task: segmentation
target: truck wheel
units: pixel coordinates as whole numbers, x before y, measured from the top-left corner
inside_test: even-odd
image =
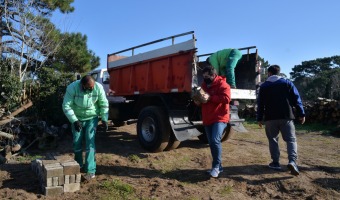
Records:
[[[229,122],[227,126],[224,130],[222,136],[221,142],[228,141],[234,133],[234,131],[231,127],[230,123]],[[200,128],[199,131],[203,133],[199,136],[198,137],[201,142],[205,144],[208,144],[208,141],[204,128]]]
[[[229,122],[226,128],[225,128],[223,133],[222,136],[221,142],[228,141],[234,133],[234,131],[231,127],[230,123]]]
[[[181,142],[178,140],[177,139],[172,130],[171,132],[168,144],[166,148],[164,149],[167,151],[169,151],[175,149],[179,146]]]
[[[149,151],[154,152],[160,152],[164,150],[167,146],[169,141],[170,133],[170,126],[167,115],[165,113],[160,107],[151,106],[143,109],[140,114],[138,118],[137,125],[137,133],[139,141],[142,147]]]

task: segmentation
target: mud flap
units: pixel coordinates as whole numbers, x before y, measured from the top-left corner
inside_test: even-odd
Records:
[[[237,106],[233,105],[230,105],[230,122],[231,128],[234,128],[232,129],[238,132],[248,132],[246,128],[244,127],[242,122],[246,121],[244,119],[240,119],[238,115],[238,110]]]
[[[202,133],[197,130],[195,125],[192,124],[189,120],[187,111],[175,110],[173,110],[169,112],[169,118],[170,124],[174,134],[179,141],[184,141],[198,136],[202,134]]]

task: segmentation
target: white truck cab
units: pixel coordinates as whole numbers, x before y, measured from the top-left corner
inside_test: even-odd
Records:
[[[102,68],[100,69],[95,69],[89,72],[88,74],[92,76],[96,82],[100,83],[103,87],[105,91],[106,95],[107,96],[108,96],[110,92],[109,85],[109,73],[107,72],[107,68]]]

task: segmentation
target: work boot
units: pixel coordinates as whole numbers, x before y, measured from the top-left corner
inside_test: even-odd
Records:
[[[281,170],[281,167],[279,163],[277,162],[272,162],[268,165],[269,167],[270,168],[276,170]]]

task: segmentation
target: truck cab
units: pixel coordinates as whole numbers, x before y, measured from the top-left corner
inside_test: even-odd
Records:
[[[96,82],[100,83],[103,87],[107,96],[108,96],[110,92],[109,85],[109,73],[108,73],[106,68],[98,68],[89,72],[88,74],[92,76]]]

